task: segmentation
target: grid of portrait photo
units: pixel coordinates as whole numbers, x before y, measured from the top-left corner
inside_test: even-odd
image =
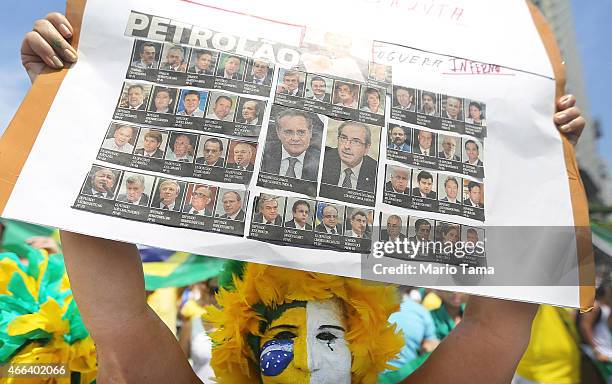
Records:
[[[388,243],[402,244],[394,247],[389,246],[385,256],[406,260],[425,261],[457,265],[465,263],[471,266],[482,266],[486,265],[485,236],[485,230],[482,228],[444,221],[436,220],[420,216],[412,216],[395,213],[380,213],[380,226],[377,240]]]
[[[262,193],[254,199],[249,237],[257,239],[295,245],[310,246],[362,253],[370,252],[374,223],[374,210],[357,207],[352,207],[326,201],[306,199],[298,197],[288,197]]]
[[[94,165],[89,172],[84,182],[74,208],[127,219],[164,225],[242,236],[244,231],[248,193],[244,190],[228,189],[205,183],[192,183],[169,177],[157,177],[149,174],[122,170]]]

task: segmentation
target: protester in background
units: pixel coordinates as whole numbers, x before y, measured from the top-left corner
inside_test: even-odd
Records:
[[[594,360],[596,366],[609,383],[612,382],[612,335],[610,329],[612,322],[612,317],[610,316],[612,304],[612,290],[610,285],[606,284],[602,284],[596,291],[596,295],[593,310],[578,315],[578,324],[583,343],[582,348],[589,357]]]

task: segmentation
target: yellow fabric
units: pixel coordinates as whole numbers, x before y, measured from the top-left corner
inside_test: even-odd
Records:
[[[441,305],[442,301],[438,295],[433,292],[429,292],[424,298],[422,301],[421,305],[426,309],[430,311],[438,309]]]
[[[202,317],[206,313],[206,309],[195,302],[194,300],[190,299],[182,306],[180,313],[184,318],[191,319],[195,317]]]
[[[19,316],[9,323],[7,331],[10,336],[26,334],[36,329],[40,329],[53,334],[57,333],[62,334],[69,332],[69,322],[66,320],[62,320],[63,310],[55,300],[49,300],[41,305],[39,312],[25,315]]]
[[[167,288],[162,288],[155,291],[148,297],[147,301],[149,305],[175,335],[177,330],[177,317],[178,313],[177,304],[177,288],[173,287],[169,287]]]
[[[517,373],[526,380],[544,383],[567,384],[580,383],[580,353],[576,341],[577,334],[572,317],[568,311],[550,306],[541,305],[532,325],[531,339],[529,345],[518,366]]]
[[[145,275],[149,275],[162,277],[166,277],[173,273],[175,269],[183,263],[190,255],[190,253],[181,252],[177,252],[166,260],[162,262],[151,262],[143,263],[143,270]]]

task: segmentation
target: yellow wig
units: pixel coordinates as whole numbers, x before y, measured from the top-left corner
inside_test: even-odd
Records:
[[[352,357],[351,374],[353,383],[374,384],[379,373],[388,367],[387,362],[395,357],[403,345],[402,337],[388,321],[389,315],[399,309],[399,297],[395,286],[369,282],[356,279],[249,263],[232,275],[232,287],[228,289],[222,288],[217,295],[217,301],[220,308],[209,306],[204,318],[217,329],[210,335],[214,343],[211,362],[218,382],[235,384],[260,382],[259,357],[254,354],[259,348],[258,341],[266,329],[265,311],[273,311],[282,305],[296,301],[326,300],[336,298],[342,302],[347,322],[346,338]]]

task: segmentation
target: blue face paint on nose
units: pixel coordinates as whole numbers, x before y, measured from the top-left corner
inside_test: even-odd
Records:
[[[266,376],[277,376],[283,372],[294,358],[293,350],[294,350],[293,340],[270,340],[263,345],[262,351],[260,357],[260,365],[262,374]]]

